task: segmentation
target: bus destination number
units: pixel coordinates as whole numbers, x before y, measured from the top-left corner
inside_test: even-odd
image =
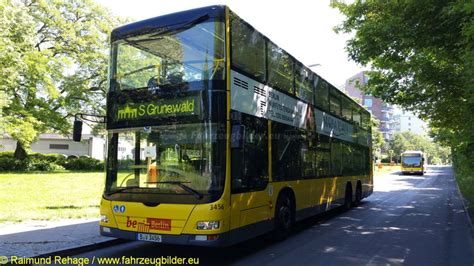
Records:
[[[211,204],[210,206],[210,210],[223,210],[224,208],[224,204]]]

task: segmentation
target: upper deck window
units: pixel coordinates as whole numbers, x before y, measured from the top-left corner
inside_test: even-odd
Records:
[[[268,83],[270,86],[292,94],[294,93],[293,86],[294,79],[293,64],[293,60],[288,53],[287,53],[282,49],[271,42],[267,42],[268,77]]]
[[[261,82],[265,82],[265,40],[262,35],[245,23],[231,12],[231,37],[232,59],[231,61],[234,66],[249,74]]]
[[[351,121],[352,119],[352,110],[351,108],[352,104],[348,96],[342,95],[342,99],[341,97],[342,103],[342,115],[347,121]]]
[[[299,98],[304,100],[309,103],[313,104],[314,94],[313,88],[314,80],[314,75],[309,69],[305,67],[301,64],[295,64],[295,76],[296,96]]]
[[[224,80],[225,39],[224,22],[208,20],[197,24],[172,30],[162,30],[126,38],[116,41],[112,46],[111,90],[121,90],[143,88],[155,89],[161,86],[180,85],[195,81],[212,80]]]
[[[330,112],[340,117],[341,117],[341,95],[339,91],[334,87],[331,87],[329,96],[330,102]]]
[[[325,111],[329,111],[329,106],[328,93],[329,87],[328,83],[324,80],[319,79],[319,82],[317,83],[316,90],[315,95],[316,93],[316,106],[321,109]]]

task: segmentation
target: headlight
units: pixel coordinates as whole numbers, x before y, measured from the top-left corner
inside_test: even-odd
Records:
[[[220,225],[220,222],[218,221],[202,221],[197,223],[197,230],[214,230],[219,229]]]
[[[104,223],[108,223],[109,221],[108,217],[106,216],[108,215],[101,215],[100,218],[100,222]]]

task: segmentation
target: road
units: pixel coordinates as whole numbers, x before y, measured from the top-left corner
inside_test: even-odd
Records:
[[[80,258],[129,256],[153,258],[163,256],[196,257],[201,265],[224,265],[228,264],[243,265],[383,265],[473,265],[473,248],[472,233],[460,199],[450,167],[430,167],[425,176],[416,176],[392,174],[375,178],[375,193],[363,201],[361,206],[345,212],[337,211],[325,216],[305,221],[299,225],[297,231],[286,240],[278,243],[268,242],[261,238],[254,239],[230,248],[220,249],[210,249],[193,247],[167,246],[149,243],[130,242],[82,254],[75,256]]]

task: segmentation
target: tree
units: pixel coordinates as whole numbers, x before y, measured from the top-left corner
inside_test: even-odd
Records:
[[[451,160],[451,151],[449,147],[442,146],[440,145],[436,145],[435,148],[435,152],[436,156],[434,157],[433,158],[431,162],[433,164],[449,164]]]
[[[451,154],[449,149],[440,145],[435,143],[426,136],[422,135],[418,135],[410,132],[402,132],[400,133],[395,133],[389,143],[389,147],[394,153],[394,157],[399,162],[401,153],[410,150],[416,150],[423,151],[427,155],[428,163],[447,163],[450,159]]]
[[[66,134],[70,129],[70,119],[76,112],[103,113],[108,55],[107,39],[111,30],[119,22],[105,10],[90,0],[24,0],[20,1],[8,0],[0,0],[0,31],[2,35],[0,39],[0,81],[0,90],[9,102],[3,109],[5,131],[18,141],[14,156],[19,159],[24,159],[29,146],[41,132],[53,131]]]
[[[448,128],[456,136],[455,143],[474,143],[474,116],[468,115],[474,113],[474,91],[472,79],[474,75],[474,2],[461,0],[455,1],[434,0],[428,1],[407,0],[399,1],[355,0],[352,4],[346,4],[342,1],[332,1],[332,6],[339,9],[346,17],[345,21],[335,29],[339,32],[354,33],[354,37],[348,41],[346,48],[351,59],[363,65],[370,65],[372,70],[368,72],[370,79],[367,85],[363,89],[367,92],[388,102],[397,104],[409,110],[416,110],[422,118],[430,121],[431,128]]]
[[[379,120],[378,120],[373,117],[371,117],[371,121],[372,139],[372,151],[374,156],[374,160],[383,158],[382,157],[382,151],[385,150],[385,146],[386,144],[382,134],[379,128],[380,123]]]

